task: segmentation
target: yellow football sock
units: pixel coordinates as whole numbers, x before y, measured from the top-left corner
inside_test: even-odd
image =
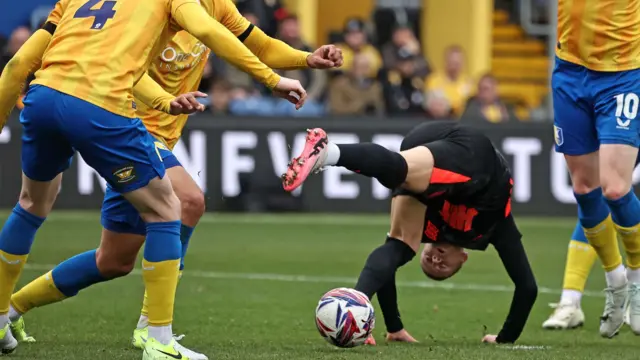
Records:
[[[613,270],[622,264],[622,259],[617,241],[616,230],[610,214],[608,217],[599,224],[592,228],[584,228],[584,232],[587,239],[598,255],[602,263],[604,270],[608,272]]]
[[[149,262],[143,259],[143,277],[145,285],[145,300],[143,303],[143,315],[146,307],[148,321],[150,326],[165,326],[171,324],[173,319],[174,302],[179,273],[180,259],[158,262]]]
[[[633,227],[623,227],[616,224],[615,227],[619,236],[622,241],[626,254],[626,261],[629,268],[633,270],[640,269],[640,224]]]
[[[61,293],[57,288],[54,283],[51,270],[50,271],[29,283],[20,290],[11,296],[11,306],[22,315],[33,309],[39,307],[64,300],[67,297]]]
[[[574,240],[571,240],[569,245],[562,288],[566,290],[575,290],[583,293],[583,291],[590,272],[594,263],[597,258],[597,254],[593,248],[593,247],[586,243]]]
[[[4,314],[8,313],[10,304],[10,299],[28,257],[28,255],[13,255],[0,250],[0,276],[0,314]]]
[[[148,294],[146,290],[145,288],[145,290],[143,299],[143,303],[141,311],[141,315],[147,317],[148,317]],[[183,273],[181,270],[179,273],[179,279],[181,279]]]

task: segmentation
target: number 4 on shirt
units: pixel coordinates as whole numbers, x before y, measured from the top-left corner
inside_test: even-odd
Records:
[[[104,26],[107,21],[115,16],[116,11],[113,9],[117,1],[105,1],[100,8],[94,10],[90,9],[103,0],[90,0],[75,12],[74,18],[86,18],[93,17],[94,21],[91,28],[95,30],[101,30]]]

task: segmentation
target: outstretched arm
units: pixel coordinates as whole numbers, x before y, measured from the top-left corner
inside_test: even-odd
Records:
[[[179,95],[177,97],[167,92],[146,73],[145,73],[134,87],[133,91],[135,98],[140,100],[146,105],[152,108],[172,115],[189,114],[204,110],[204,105],[197,102],[196,98],[205,97],[208,95],[197,91]]]
[[[331,45],[323,46],[314,53],[298,50],[277,39],[272,38],[267,35],[259,28],[250,23],[247,19],[240,14],[237,8],[231,0],[222,0],[216,10],[216,18],[235,35],[263,62],[271,68],[283,70],[307,68],[307,67],[324,69],[328,68],[337,67],[342,65],[342,55],[339,49]]]
[[[221,58],[237,67],[241,70],[252,75],[257,80],[265,85],[270,89],[274,89],[281,79],[273,70],[263,63],[224,26],[206,13],[202,6],[196,3],[184,3],[172,12],[177,22],[181,27],[199,40]]]
[[[513,343],[518,339],[522,332],[536,299],[538,290],[535,278],[532,271],[521,240],[521,235],[518,230],[512,217],[510,216],[506,220],[505,226],[500,230],[501,232],[493,244],[496,249],[509,276],[515,285],[515,289],[510,309],[506,320],[501,330],[494,341],[500,343]]]
[[[4,70],[0,76],[0,130],[3,128],[8,118],[19,98],[25,85],[29,75],[40,67],[42,57],[55,30],[55,25],[48,23],[43,28],[34,33],[5,66]]]

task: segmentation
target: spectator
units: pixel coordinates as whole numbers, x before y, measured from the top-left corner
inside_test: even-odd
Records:
[[[211,87],[209,91],[209,108],[211,112],[214,116],[219,116],[229,115],[229,105],[232,99],[232,93],[233,89],[230,83],[225,79],[219,79],[211,83]]]
[[[337,46],[343,50],[344,63],[341,69],[347,71],[351,69],[353,65],[353,59],[356,54],[363,54],[371,58],[371,67],[369,77],[376,77],[382,67],[382,59],[380,54],[376,48],[370,44],[366,31],[366,27],[363,20],[356,18],[352,18],[347,21],[344,30],[344,43]]]
[[[341,115],[376,115],[380,116],[384,114],[384,102],[382,86],[377,80],[369,77],[371,65],[371,61],[369,57],[363,54],[358,54],[354,56],[352,68],[345,74],[334,79],[330,87],[329,96],[329,109],[332,114]]]
[[[422,52],[421,46],[414,33],[411,27],[405,25],[403,26],[398,26],[393,32],[391,41],[383,46],[382,52],[385,68],[393,68],[396,66],[398,49],[404,48],[416,54],[421,54]],[[424,57],[421,55],[416,59],[417,73],[418,75],[426,77],[429,72],[429,67]]]
[[[431,94],[426,97],[425,109],[429,118],[435,120],[445,120],[455,118],[451,108],[448,100],[444,97]]]
[[[0,72],[2,71],[8,62],[28,39],[31,35],[31,31],[26,27],[18,27],[12,32],[8,41],[4,49],[0,58]]]
[[[426,88],[427,96],[432,96],[434,95],[443,97],[448,100],[451,108],[457,117],[463,112],[465,103],[472,93],[473,86],[470,78],[464,74],[464,55],[462,49],[458,46],[451,46],[445,52],[445,67],[444,71],[438,71],[430,75],[427,79],[427,84]]]
[[[424,78],[417,75],[417,71],[416,63],[417,55],[403,48],[398,51],[397,56],[398,60],[394,69],[390,69],[383,77],[383,83],[387,112],[392,115],[425,115],[425,96],[423,91],[424,87]]]
[[[327,85],[327,78],[326,71],[315,69],[308,69],[303,69],[279,72],[282,76],[294,79],[299,80],[303,86],[307,91],[308,97],[308,101],[319,102],[323,96]],[[298,18],[293,15],[289,15],[282,20],[279,25],[278,38],[295,49],[310,52],[314,50],[302,40]]]
[[[478,83],[477,95],[469,99],[466,109],[463,115],[464,121],[471,122],[484,121],[492,123],[501,123],[509,121],[515,117],[511,109],[499,98],[497,89],[498,83],[496,78],[488,74],[482,77]]]
[[[288,14],[282,5],[280,0],[239,0],[235,2],[238,10],[246,16],[254,25],[259,26],[255,23],[261,24],[260,28],[268,35],[275,38],[278,28],[278,22]]]

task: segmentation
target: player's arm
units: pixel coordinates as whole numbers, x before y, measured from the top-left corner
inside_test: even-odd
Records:
[[[167,92],[146,73],[145,73],[133,88],[134,97],[151,108],[173,115],[186,114],[190,114],[195,112],[204,110],[204,105],[197,102],[196,98],[206,97],[207,95],[197,91],[179,95],[177,97]]]
[[[199,40],[221,58],[234,65],[241,70],[252,75],[257,80],[265,85],[270,89],[274,89],[280,81],[281,77],[270,68],[259,60],[246,46],[225,27],[220,23],[209,16],[200,4],[188,2],[180,4],[172,13],[176,21],[181,27]]]
[[[26,80],[30,74],[39,68],[45,51],[55,30],[55,25],[48,21],[43,28],[35,32],[11,59],[6,65],[0,77],[0,130],[3,128],[8,118],[20,96],[26,83]]]
[[[518,339],[526,323],[537,296],[538,291],[536,281],[524,249],[519,232],[515,229],[512,236],[501,237],[493,244],[499,255],[509,276],[515,285],[515,289],[510,309],[506,320],[496,339],[497,343],[513,343]]]
[[[268,66],[274,69],[286,70],[308,68],[330,68],[336,66],[340,66],[342,62],[341,52],[333,46],[325,46],[320,49],[328,52],[335,52],[335,54],[321,54],[325,56],[316,56],[309,52],[298,50],[277,39],[272,38],[267,35],[259,28],[250,23],[246,18],[241,15],[234,4],[229,0],[224,0],[220,4],[221,6],[215,10],[218,12],[216,18],[235,35],[263,62]]]

